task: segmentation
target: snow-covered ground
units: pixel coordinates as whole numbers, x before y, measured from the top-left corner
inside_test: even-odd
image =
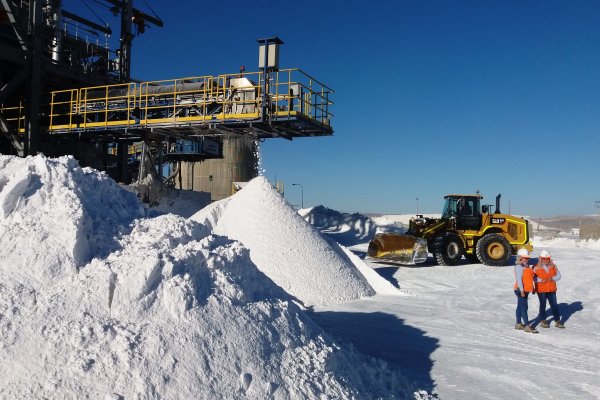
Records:
[[[518,397],[541,399],[600,399],[599,371],[600,341],[599,242],[583,242],[563,237],[547,241],[535,237],[536,254],[542,247],[550,250],[561,270],[558,298],[566,329],[549,328],[535,335],[514,330],[513,268],[464,263],[455,267],[440,267],[430,263],[417,267],[365,263],[362,259],[370,236],[378,230],[405,230],[409,216],[387,216],[371,219],[359,214],[345,214],[323,207],[296,211],[262,178],[255,179],[233,197],[211,205],[189,217],[196,200],[179,198],[162,203],[160,211],[143,208],[134,194],[121,188],[101,172],[79,167],[73,158],[48,159],[42,156],[23,159],[0,155],[0,331],[0,398],[203,399],[430,399],[433,393],[443,399],[504,399]],[[178,206],[178,201],[186,204],[174,214],[155,215]],[[530,299],[530,316],[534,317],[538,299]]]
[[[339,340],[351,342],[359,351],[382,359],[405,375],[417,381],[420,387],[433,391],[443,399],[600,399],[600,292],[596,289],[600,282],[600,242],[558,238],[547,242],[538,237],[534,239],[534,257],[543,249],[549,249],[562,274],[562,280],[558,282],[558,306],[567,329],[541,328],[537,335],[514,330],[516,300],[513,291],[513,267],[491,267],[466,262],[454,267],[438,266],[431,262],[414,267],[369,263],[372,267],[407,296],[377,296],[341,305],[316,308],[316,321]],[[539,304],[536,296],[529,298],[529,317],[537,316]],[[355,243],[352,248],[357,254],[364,255],[367,243]],[[406,217],[390,218],[405,223]]]

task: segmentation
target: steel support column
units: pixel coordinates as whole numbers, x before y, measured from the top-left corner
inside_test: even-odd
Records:
[[[131,73],[131,52],[133,36],[132,37],[133,0],[124,0],[121,5],[122,8],[121,13],[121,31],[120,44],[119,67],[119,78],[121,82],[129,82]]]
[[[43,4],[43,0],[32,0],[30,3],[29,15],[28,38],[28,50],[27,54],[28,58],[27,66],[30,72],[30,77],[27,89],[25,102],[26,106],[25,125],[25,155],[36,155],[38,150],[39,132],[38,119],[41,90],[41,74],[42,40],[41,36],[42,32],[43,16],[42,10]]]
[[[118,169],[120,177],[119,178],[121,183],[129,183],[127,179],[128,171],[128,143],[124,140],[119,140],[117,147],[117,161]]]

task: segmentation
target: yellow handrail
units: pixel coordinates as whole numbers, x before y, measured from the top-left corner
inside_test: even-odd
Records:
[[[262,71],[256,72],[193,77],[136,83],[114,84],[51,92],[50,109],[50,130],[81,128],[94,128],[111,126],[140,124],[146,126],[161,124],[176,124],[193,122],[243,120],[254,120],[260,116],[262,97]],[[270,73],[267,88],[268,101],[272,105],[267,111],[275,118],[302,116],[327,125],[333,116],[329,109],[333,103],[329,97],[333,90],[299,69],[285,69]],[[152,87],[161,88],[150,94]]]

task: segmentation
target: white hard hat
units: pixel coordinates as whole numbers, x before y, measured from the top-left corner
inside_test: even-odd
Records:
[[[551,256],[549,251],[547,250],[542,250],[540,253],[540,258],[550,258]]]
[[[523,257],[530,258],[528,250],[524,248],[522,248],[517,251],[517,256],[519,257]]]

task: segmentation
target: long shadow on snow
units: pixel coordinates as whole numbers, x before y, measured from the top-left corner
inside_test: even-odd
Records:
[[[319,227],[315,226],[314,228],[319,231],[323,235],[329,237],[338,243],[346,247],[349,247],[368,242],[375,236],[376,229],[373,227],[368,230],[353,229],[348,231],[341,231],[339,227]],[[388,227],[384,232],[397,233],[405,233],[406,228],[402,227],[393,228]]]
[[[352,250],[354,249],[350,250],[358,257],[362,260],[364,260],[367,256],[367,252],[365,251]]]
[[[439,346],[438,339],[426,336],[424,331],[405,324],[403,320],[393,315],[380,312],[369,313],[332,311],[322,311],[311,314],[315,321],[332,336],[342,343],[350,343],[361,353],[386,361],[390,367],[413,381],[418,388],[430,391],[435,387],[431,377],[432,362],[431,355]]]
[[[400,288],[400,285],[398,281],[394,276],[394,274],[398,271],[399,267],[400,266],[396,266],[388,265],[383,267],[373,268],[374,272],[375,271],[383,278],[390,282],[394,287],[399,288]]]
[[[564,323],[575,313],[584,309],[581,301],[577,301],[570,304],[564,303],[558,303],[559,312],[561,317],[561,321]],[[551,315],[551,309],[546,310],[546,315]]]

